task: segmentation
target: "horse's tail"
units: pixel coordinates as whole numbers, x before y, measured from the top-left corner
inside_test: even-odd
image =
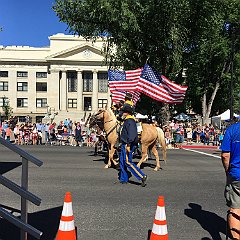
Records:
[[[165,138],[164,133],[162,129],[158,127],[156,127],[157,131],[158,139],[158,141],[161,145],[162,146],[163,158],[164,162],[166,159],[166,147],[167,149]]]

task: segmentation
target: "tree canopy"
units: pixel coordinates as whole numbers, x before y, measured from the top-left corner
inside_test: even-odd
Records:
[[[229,72],[231,60],[232,40],[231,30],[234,23],[238,24],[235,28],[240,28],[240,0],[151,0],[147,1],[141,0],[57,0],[53,8],[61,21],[68,24],[70,32],[83,36],[88,39],[92,39],[105,35],[106,43],[105,51],[107,63],[111,66],[123,66],[127,69],[132,69],[143,65],[147,62],[161,73],[177,83],[189,85],[188,95],[183,105],[174,108],[190,108],[206,117],[228,108],[229,95],[224,95],[229,89]],[[141,108],[145,106],[148,101],[154,108],[146,108],[147,114],[152,114],[153,109],[158,112],[163,105],[147,98],[143,97],[140,103]],[[239,36],[236,30],[234,37],[235,67],[239,66]],[[235,68],[235,83],[240,73],[237,67]],[[112,51],[112,46],[116,46],[116,51]],[[213,102],[216,97],[221,100]],[[236,90],[239,84],[235,84],[235,92]],[[183,76],[185,71],[187,78]]]

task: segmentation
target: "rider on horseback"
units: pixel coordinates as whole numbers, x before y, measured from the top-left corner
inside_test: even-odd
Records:
[[[126,93],[125,97],[125,101],[123,105],[120,109],[119,114],[117,119],[121,121],[122,120],[123,112],[123,108],[127,106],[130,106],[132,108],[133,112],[133,115],[135,110],[134,108],[134,104],[132,100],[133,96],[131,93]]]

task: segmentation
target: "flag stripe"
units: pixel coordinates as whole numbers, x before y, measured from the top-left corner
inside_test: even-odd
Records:
[[[140,83],[138,87],[139,92],[141,92],[149,96],[158,101],[164,102],[167,103],[179,103],[183,101],[184,97],[185,96],[182,96],[175,98],[171,96],[167,93],[163,87],[158,86],[155,84],[148,81],[144,79],[140,78]]]
[[[180,92],[185,93],[188,87],[186,86],[181,86],[177,84],[174,83],[168,79],[163,75],[161,76],[162,78],[162,82],[167,85],[172,87],[172,91],[173,90]]]
[[[140,78],[140,82],[139,86],[142,86],[143,92],[146,87],[147,89],[153,91],[151,92],[155,92],[158,95],[164,95],[162,96],[167,98],[165,99],[171,100],[178,99],[182,99],[185,97],[181,95],[180,96],[170,95],[169,92],[166,91],[161,85],[157,86],[157,85],[148,81],[144,79]]]

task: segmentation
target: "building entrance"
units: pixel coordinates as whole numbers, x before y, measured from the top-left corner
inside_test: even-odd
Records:
[[[92,97],[84,97],[84,111],[91,111],[92,109]]]

